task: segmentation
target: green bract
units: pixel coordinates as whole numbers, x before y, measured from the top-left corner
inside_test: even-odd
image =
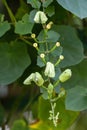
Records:
[[[51,78],[55,77],[55,71],[54,64],[50,63],[52,62],[47,62],[45,70],[44,74],[45,72],[45,76],[47,76]]]
[[[71,77],[72,73],[70,69],[66,69],[59,77],[59,79],[61,82],[65,82],[66,81]]]
[[[35,16],[34,19],[35,22],[37,23],[41,23],[42,24],[46,23],[46,22],[48,19],[45,14],[44,12],[40,11],[38,11]]]

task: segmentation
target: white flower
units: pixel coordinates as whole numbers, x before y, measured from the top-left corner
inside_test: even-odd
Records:
[[[44,81],[40,73],[36,72],[35,71],[35,75],[33,80],[36,84],[38,86],[42,86],[44,82]]]
[[[51,78],[55,77],[55,71],[54,64],[50,63],[52,62],[47,62],[45,70],[44,74],[45,72],[45,76],[51,77]]]
[[[33,73],[25,79],[23,83],[26,85],[30,85],[33,80],[34,76],[34,73]]]
[[[42,24],[46,23],[46,22],[48,19],[44,12],[40,11],[38,11],[35,16],[34,19],[35,22],[37,23],[41,23]]]
[[[72,71],[70,69],[66,69],[59,77],[59,80],[62,82],[64,82],[68,80],[72,75]]]
[[[26,85],[30,85],[32,81],[36,83],[37,86],[42,86],[44,82],[44,81],[40,73],[36,72],[34,73],[32,73],[26,80],[25,78],[24,84]]]

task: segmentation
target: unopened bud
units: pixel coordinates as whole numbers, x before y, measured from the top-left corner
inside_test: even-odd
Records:
[[[60,98],[64,96],[65,94],[65,89],[63,88],[61,88],[61,90],[58,96]]]
[[[46,23],[46,22],[48,19],[44,12],[40,11],[38,11],[35,16],[34,19],[35,22],[37,23],[41,23],[42,24]]]
[[[34,34],[35,33],[31,34],[31,38],[33,38],[33,39],[37,36]]]
[[[63,54],[62,56],[61,54],[59,58],[61,59],[59,60],[61,60],[65,59],[64,58]]]
[[[37,48],[39,46],[37,45],[39,44],[35,43],[34,42],[33,47]]]
[[[48,23],[51,25],[54,23],[51,21]]]
[[[51,25],[49,24],[47,24],[46,26],[46,30],[47,28],[48,30],[51,29]]]
[[[50,83],[48,86],[48,93],[51,94],[53,93],[53,88],[54,88],[52,84]]]
[[[60,42],[56,42],[56,46],[59,47],[60,46]]]
[[[41,56],[39,57],[44,58],[45,56],[45,54],[43,53],[39,55]]]
[[[63,72],[62,73],[59,77],[59,80],[62,82],[64,82],[71,78],[72,74],[72,71],[69,69],[67,69]]]

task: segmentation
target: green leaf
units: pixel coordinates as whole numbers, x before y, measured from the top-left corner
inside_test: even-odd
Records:
[[[4,22],[0,22],[0,37],[2,37],[10,28],[10,24],[6,21]]]
[[[21,119],[22,120],[17,120],[14,122],[12,127],[11,130],[29,130],[29,128],[23,120]]]
[[[78,86],[77,86],[73,88],[72,88],[68,90],[67,89],[66,103],[66,109],[70,110],[79,111],[86,110],[87,108],[87,88],[82,87]]]
[[[40,130],[44,130],[44,128],[47,130],[51,130],[49,129],[55,130],[59,130],[57,129],[62,130],[66,130],[70,125],[71,127],[71,125],[77,117],[78,116],[78,112],[74,112],[66,110],[65,109],[64,100],[62,99],[57,101],[56,111],[54,112],[58,112],[60,113],[59,116],[59,120],[57,128],[56,126],[55,128],[52,122],[53,121],[48,120],[49,116],[49,110],[51,110],[51,107],[49,102],[48,101],[41,98],[39,99],[38,114],[39,122],[35,123],[38,125],[36,125],[36,129]],[[45,111],[45,115],[44,113]]]
[[[53,29],[59,33],[60,34],[60,38],[59,40],[61,44],[61,45],[63,48],[63,54],[65,58],[64,59],[61,63],[60,65],[62,68],[65,67],[75,65],[81,62],[84,58],[84,52],[82,43],[78,37],[76,31],[73,27],[63,25],[59,26],[54,25]]]
[[[71,12],[81,18],[83,18],[87,17],[87,0],[57,0],[58,3],[67,10]]]
[[[55,13],[55,7],[53,6],[48,6],[45,11],[49,17],[53,16]]]
[[[0,126],[4,123],[5,113],[5,111],[2,105],[0,103]]]
[[[20,21],[16,22],[15,27],[15,33],[23,35],[28,34],[32,32],[32,29],[34,24],[30,22],[29,21],[29,15],[27,14],[25,14],[22,19],[22,21]]]
[[[39,9],[41,5],[41,3],[37,0],[27,0],[27,2],[29,5],[30,3],[32,7],[35,8]]]
[[[0,84],[7,85],[5,84],[9,84],[18,79],[23,73],[26,68],[30,65],[31,61],[29,55],[28,56],[26,45],[22,42],[12,42],[11,44],[5,43],[0,43]]]
[[[43,7],[47,7],[46,8],[54,1],[52,0],[45,0],[47,1],[43,1]]]

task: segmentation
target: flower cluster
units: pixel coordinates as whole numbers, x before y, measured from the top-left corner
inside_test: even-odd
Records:
[[[58,79],[54,82],[54,79],[56,75],[56,66],[59,66],[60,62],[62,62],[63,59],[64,61],[64,56],[60,54],[58,58],[55,63],[50,61],[50,58],[48,61],[46,57],[51,54],[51,53],[55,51],[55,49],[59,48],[61,45],[59,41],[56,42],[51,49],[48,49],[44,51],[40,50],[39,46],[40,42],[42,45],[41,41],[38,40],[36,36],[37,35],[33,33],[32,32],[31,37],[34,41],[33,45],[32,46],[38,51],[39,57],[41,61],[44,65],[44,70],[43,75],[38,72],[32,73],[29,75],[27,79],[25,79],[24,83],[25,85],[29,85],[32,84],[33,81],[37,86],[41,87],[47,91],[48,96],[47,100],[48,99],[51,105],[51,110],[48,112],[50,113],[49,120],[52,120],[54,125],[57,126],[57,122],[59,118],[59,113],[58,111],[55,115],[56,101],[60,98],[65,94],[65,90],[64,89],[59,92],[59,94],[55,95],[53,94],[56,93],[55,88],[56,87],[58,87],[59,83],[61,83],[65,82],[70,79],[70,78],[72,75],[72,73],[70,69],[67,69],[59,75]],[[47,25],[46,23],[48,19],[44,12],[42,11],[37,11],[37,13],[35,15],[34,19],[35,23],[42,24],[43,29],[45,34],[42,35],[47,36],[47,33],[51,27],[53,23],[54,22],[49,22]],[[46,37],[43,38],[45,39],[43,43],[44,44],[47,46],[47,44],[50,44],[46,41]]]

